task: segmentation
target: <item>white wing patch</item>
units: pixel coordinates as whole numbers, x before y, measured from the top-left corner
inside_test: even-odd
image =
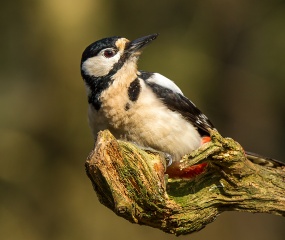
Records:
[[[182,95],[184,95],[183,94],[180,88],[171,80],[158,73],[153,73],[153,75],[149,78],[146,80],[149,82],[157,84],[165,88],[167,88],[173,91]]]

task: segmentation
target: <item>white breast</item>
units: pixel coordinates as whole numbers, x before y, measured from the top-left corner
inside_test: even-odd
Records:
[[[136,143],[142,146],[149,147],[171,154],[174,161],[180,160],[182,156],[189,153],[198,148],[201,144],[201,138],[195,127],[185,120],[180,114],[170,110],[157,98],[150,88],[146,86],[143,80],[140,80],[141,86],[141,92],[137,102],[132,102],[128,99],[127,86],[122,85],[118,86],[118,85],[111,86],[108,90],[108,94],[103,97],[102,109],[97,113],[91,107],[89,111],[89,121],[94,134],[97,134],[97,130],[102,130],[108,128],[116,138],[123,138]],[[125,107],[128,102],[130,107],[127,111]],[[177,87],[176,91],[181,90],[173,83],[176,86],[169,86],[172,87]]]
[[[187,121],[178,113],[170,110],[160,101],[157,98],[154,94],[151,89],[150,89],[144,85],[142,91],[143,97],[139,98],[137,102],[129,111],[129,122],[128,135],[131,140],[141,145],[151,147],[158,150],[166,152],[172,155],[174,161],[180,160],[182,156],[189,153],[198,148],[201,144],[201,137],[196,128]]]

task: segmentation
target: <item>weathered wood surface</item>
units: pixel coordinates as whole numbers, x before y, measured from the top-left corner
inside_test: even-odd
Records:
[[[216,217],[224,211],[242,211],[256,213],[268,213],[285,216],[285,169],[264,167],[254,164],[247,159],[241,146],[233,140],[228,138],[222,138],[215,130],[211,133],[212,141],[204,145],[199,149],[188,156],[184,157],[181,164],[185,167],[200,163],[207,162],[208,165],[204,173],[191,180],[179,179],[168,179],[165,173],[165,162],[163,154],[156,152],[142,150],[137,146],[131,143],[117,140],[107,130],[99,133],[94,149],[90,154],[86,162],[86,172],[92,183],[100,202],[112,210],[118,215],[134,223],[142,224],[157,228],[169,233],[180,235],[198,231],[215,220]]]

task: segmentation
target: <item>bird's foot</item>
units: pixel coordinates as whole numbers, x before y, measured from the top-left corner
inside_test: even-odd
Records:
[[[173,162],[172,157],[169,153],[164,152],[156,150],[150,147],[145,147],[139,146],[141,150],[142,149],[144,151],[158,154],[162,156],[163,159],[164,157],[165,161],[165,168],[169,167],[172,163]]]

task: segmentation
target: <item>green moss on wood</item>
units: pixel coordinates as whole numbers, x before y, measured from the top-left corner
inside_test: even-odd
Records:
[[[186,234],[200,230],[215,219],[223,211],[265,212],[285,216],[285,171],[282,167],[275,169],[256,165],[247,160],[241,146],[233,140],[228,138],[223,138],[215,131],[211,131],[212,142],[203,145],[200,149],[184,157],[181,162],[182,168],[207,161],[208,165],[204,173],[191,180],[175,179],[169,179],[164,175],[165,167],[165,161],[161,153],[149,151],[144,151],[132,143],[116,140],[108,130],[99,133],[95,148],[91,153],[86,162],[86,172],[92,183],[101,203],[108,207],[120,216],[125,218],[134,223],[148,225],[176,235]]]

